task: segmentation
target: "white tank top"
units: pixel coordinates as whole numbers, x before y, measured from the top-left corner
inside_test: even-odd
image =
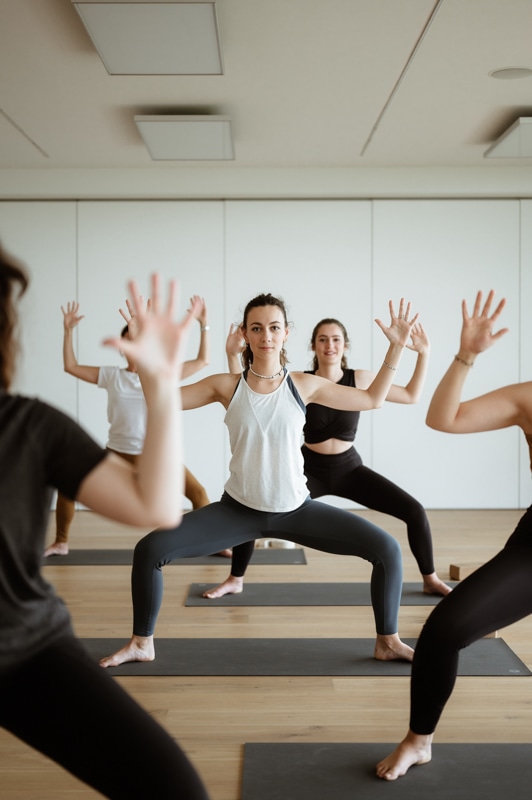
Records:
[[[279,387],[269,394],[256,393],[248,385],[244,373],[238,384],[225,415],[224,421],[228,428],[232,455],[229,467],[230,475],[224,489],[234,499],[252,509],[270,512],[284,512],[294,510],[302,504],[309,494],[304,473],[303,457],[301,453],[302,431],[305,420],[305,406],[286,370],[285,376]]]

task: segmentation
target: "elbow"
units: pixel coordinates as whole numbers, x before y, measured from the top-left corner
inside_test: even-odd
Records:
[[[438,419],[433,417],[429,412],[426,417],[425,422],[427,426],[431,429],[436,431],[448,433],[452,432],[450,427],[444,423],[444,421]]]

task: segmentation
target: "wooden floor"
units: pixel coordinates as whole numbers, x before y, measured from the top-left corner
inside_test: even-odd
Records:
[[[243,744],[247,742],[396,742],[405,733],[408,717],[408,678],[326,677],[262,677],[236,678],[188,677],[116,678],[175,736],[201,773],[213,800],[239,800]],[[184,602],[190,582],[218,582],[226,576],[225,565],[173,567],[165,572],[165,595],[156,635],[166,637],[373,637],[374,629],[371,607],[239,608],[184,608]],[[532,678],[460,678],[439,726],[436,742],[532,742]],[[130,567],[84,567],[64,566],[48,566],[45,572],[69,606],[77,633],[88,638],[131,634]],[[465,511],[430,511],[438,573],[448,579],[450,563],[482,562],[499,550],[522,513],[516,510]],[[0,730],[0,796],[5,800],[84,800],[101,796],[4,731]],[[306,549],[307,566],[251,566],[247,580],[257,582],[368,581],[370,566],[360,559],[334,556]],[[89,512],[77,512],[70,547],[129,547],[143,534],[114,525]],[[527,619],[499,632],[520,658],[532,669],[532,619]],[[417,581],[418,575],[401,522],[365,510],[360,514],[378,523],[398,538],[403,550],[405,581]],[[404,637],[417,637],[430,607],[402,607],[399,632]]]

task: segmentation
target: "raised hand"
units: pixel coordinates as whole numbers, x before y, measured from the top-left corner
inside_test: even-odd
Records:
[[[119,312],[125,321],[128,327],[129,339],[135,339],[139,331],[137,315],[135,310],[130,300],[126,299],[127,312],[120,308]],[[147,300],[145,307],[146,312],[150,310],[150,299]],[[144,303],[143,295],[139,295],[139,300],[142,306]]]
[[[61,305],[61,310],[63,314],[63,324],[65,330],[71,330],[77,326],[84,317],[84,315],[78,315],[79,307],[79,303],[72,301],[73,302],[68,302],[66,310]]]
[[[491,346],[507,332],[509,328],[503,328],[494,334],[492,329],[507,302],[504,298],[500,300],[494,311],[490,314],[495,292],[491,289],[483,306],[482,303],[482,291],[477,293],[472,314],[468,313],[466,301],[462,300],[462,328],[460,342],[460,352],[467,354],[476,355],[486,350]]]
[[[415,314],[413,318],[409,319],[411,312],[411,303],[401,298],[399,305],[399,310],[397,315],[395,314],[393,302],[389,300],[389,307],[391,320],[390,326],[386,326],[380,319],[376,319],[375,321],[389,340],[390,344],[396,344],[402,347],[406,346],[411,336],[413,328],[418,320],[419,314]]]
[[[195,319],[203,326],[207,324],[207,310],[204,298],[197,295],[193,295],[190,299],[190,306],[189,310],[193,313]],[[192,312],[192,308],[196,308],[196,312]]]
[[[151,279],[151,296],[149,302],[145,303],[135,280],[129,283],[130,298],[127,302],[130,318],[128,326],[133,319],[136,332],[135,338],[128,339],[117,337],[105,340],[103,344],[122,351],[147,376],[157,376],[174,379],[179,376],[184,350],[192,322],[200,311],[200,299],[194,299],[190,308],[180,322],[173,321],[177,297],[177,285],[175,281],[169,282],[168,299],[164,308],[161,296],[161,277],[156,273]],[[127,316],[122,314],[126,320]]]
[[[417,322],[413,326],[411,330],[411,343],[406,345],[407,348],[416,352],[419,354],[427,354],[430,350],[430,342],[421,323]]]
[[[231,323],[228,335],[226,341],[226,352],[227,356],[240,356],[245,342],[243,336],[241,326]]]

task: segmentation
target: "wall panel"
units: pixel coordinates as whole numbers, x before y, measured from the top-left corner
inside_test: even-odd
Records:
[[[371,203],[362,201],[232,201],[227,203],[226,222],[227,226],[226,249],[227,328],[230,322],[240,322],[246,303],[259,293],[268,292],[283,298],[288,307],[289,319],[293,324],[287,345],[291,371],[309,369],[312,358],[309,343],[314,325],[323,317],[336,317],[345,324],[353,343],[349,358],[350,365],[371,368],[373,361],[371,333],[373,323],[371,317]],[[361,422],[358,444],[364,457],[370,450],[371,416],[369,412]],[[327,498],[336,505],[353,507],[349,501]]]
[[[81,202],[79,210],[79,295],[87,318],[80,325],[79,358],[83,363],[102,364],[124,363],[118,354],[101,346],[104,337],[120,330],[124,323],[117,309],[123,307],[127,295],[126,282],[131,277],[137,278],[146,295],[149,291],[149,275],[156,270],[166,278],[174,277],[179,280],[181,314],[185,311],[192,293],[205,296],[209,315],[212,358],[210,365],[190,380],[198,380],[213,372],[225,370],[225,328],[223,324],[223,204],[216,202],[133,202]],[[224,432],[219,422],[223,410],[220,406],[185,412],[185,463],[206,488],[211,499],[217,499],[221,493],[226,474],[223,456]],[[80,389],[80,417],[98,440],[105,444],[107,435],[106,392],[84,383]],[[199,325],[195,325],[190,341],[188,358],[194,358],[199,344]]]
[[[375,312],[384,305],[388,297],[399,298],[402,294],[411,299],[432,342],[431,363],[422,402],[415,406],[403,407],[387,403],[374,430],[375,467],[412,493],[426,506],[432,508],[497,508],[516,507],[518,503],[518,433],[516,429],[457,437],[429,430],[423,422],[432,392],[458,349],[461,324],[461,301],[464,297],[471,307],[479,288],[486,294],[493,287],[497,297],[508,298],[502,324],[510,326],[510,333],[476,363],[469,376],[464,397],[471,397],[518,379],[519,366],[519,201],[379,201],[374,204],[374,286]],[[405,353],[397,381],[407,382],[414,362],[411,353]]]

